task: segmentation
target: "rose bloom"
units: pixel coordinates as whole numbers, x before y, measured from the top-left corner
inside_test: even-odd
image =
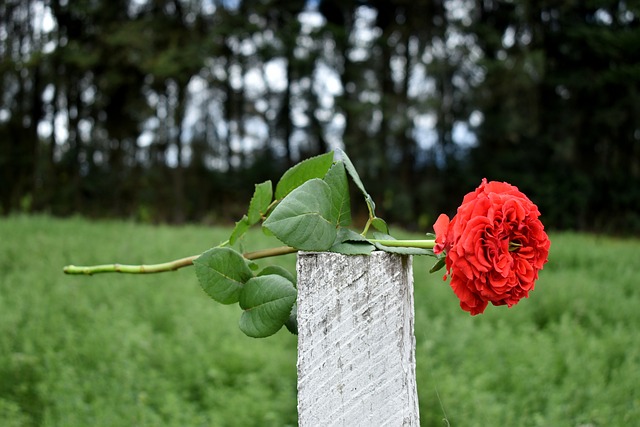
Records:
[[[548,260],[550,241],[539,218],[540,213],[536,205],[514,186],[501,182],[488,182],[484,178],[481,185],[473,192],[466,195],[455,216],[450,220],[447,215],[441,214],[434,225],[436,236],[434,252],[438,254],[445,251],[447,273],[451,278],[450,285],[460,300],[460,307],[473,315],[483,313],[488,304],[514,306],[521,298],[528,297],[538,277],[538,272]]]

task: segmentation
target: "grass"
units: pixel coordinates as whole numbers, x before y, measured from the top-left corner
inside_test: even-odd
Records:
[[[76,277],[62,275],[62,265],[112,262],[149,263],[195,254],[225,239],[228,228],[146,226],[132,223],[16,216],[0,220],[0,426],[283,426],[296,424],[296,338],[285,331],[265,340],[248,339],[237,329],[238,309],[213,303],[199,287],[192,269],[151,276],[104,275]],[[472,317],[459,309],[457,300],[439,273],[430,276],[431,259],[414,259],[418,383],[422,426],[462,426],[598,426],[631,425],[640,418],[640,308],[640,241],[561,233],[552,235],[551,257],[531,297],[513,308],[489,307],[484,315]],[[273,261],[292,268],[296,258],[287,255]],[[255,233],[258,249],[267,243],[260,233]]]

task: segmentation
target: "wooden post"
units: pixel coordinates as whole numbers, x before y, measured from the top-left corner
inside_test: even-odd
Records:
[[[298,414],[300,427],[335,426],[419,426],[419,415],[415,368],[413,284],[411,257],[375,251],[371,256],[350,256],[333,253],[310,253],[300,252],[297,263],[298,285]]]

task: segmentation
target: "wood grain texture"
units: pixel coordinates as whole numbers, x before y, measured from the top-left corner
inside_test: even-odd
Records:
[[[350,256],[332,253],[310,253],[300,252],[297,261],[298,285],[298,414],[300,427],[335,426],[419,426],[418,398],[415,377],[415,354],[413,284],[411,257],[375,251],[371,256]]]

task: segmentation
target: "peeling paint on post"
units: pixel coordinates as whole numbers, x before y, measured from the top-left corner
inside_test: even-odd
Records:
[[[419,415],[415,368],[413,283],[411,257],[375,251],[371,256],[351,256],[333,253],[311,253],[299,252],[297,264],[298,284],[298,414],[300,427],[335,426],[419,426]]]

